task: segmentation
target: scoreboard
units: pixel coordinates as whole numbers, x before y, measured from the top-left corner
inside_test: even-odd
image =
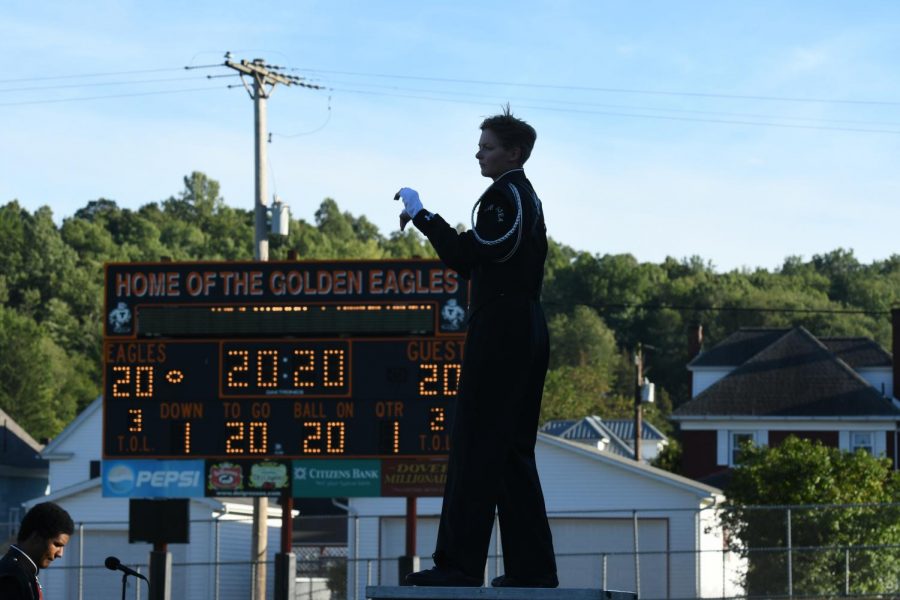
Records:
[[[105,266],[104,405],[103,458],[192,458],[203,459],[440,457],[449,452],[449,428],[462,367],[468,286],[456,272],[435,261],[278,262],[110,263]]]

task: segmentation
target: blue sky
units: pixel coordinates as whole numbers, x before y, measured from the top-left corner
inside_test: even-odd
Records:
[[[397,227],[393,193],[402,185],[418,188],[425,206],[453,222],[468,222],[471,205],[489,182],[479,176],[474,155],[480,120],[506,103],[538,129],[538,143],[526,170],[543,200],[552,237],[591,254],[630,253],[647,262],[698,255],[722,270],[745,267],[777,268],[791,254],[806,258],[841,247],[850,248],[866,263],[898,252],[894,234],[900,214],[900,4],[892,1],[625,1],[493,2],[457,1],[125,2],[11,1],[0,8],[0,51],[5,58],[0,88],[0,204],[16,199],[30,211],[47,204],[60,221],[93,199],[105,196],[130,209],[179,193],[183,176],[197,169],[219,181],[227,204],[251,208],[253,201],[253,105],[236,78],[205,79],[231,73],[224,67],[184,70],[184,66],[220,65],[227,49],[237,58],[262,58],[327,89],[277,88],[269,103],[269,188],[290,204],[294,217],[310,220],[323,197],[333,197],[343,210],[366,215],[386,234]]]

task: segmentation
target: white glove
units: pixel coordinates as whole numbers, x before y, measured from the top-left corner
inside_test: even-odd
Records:
[[[419,211],[424,210],[417,191],[413,189],[404,187],[399,190],[395,196],[395,200],[402,200],[404,205],[404,209],[407,215],[411,218],[415,218]]]

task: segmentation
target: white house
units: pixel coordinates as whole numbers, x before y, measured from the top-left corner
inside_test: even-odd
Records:
[[[535,451],[553,534],[561,587],[588,587],[636,591],[636,573],[640,572],[640,598],[677,598],[734,596],[743,593],[736,583],[744,562],[723,550],[723,533],[718,521],[718,507],[724,499],[719,489],[582,444],[539,432]],[[397,557],[405,553],[405,498],[355,498],[350,501],[351,522],[348,554],[352,560],[348,569],[348,598],[362,598],[365,585],[396,585],[398,581]],[[441,498],[422,498],[417,501],[416,551],[421,557],[421,569],[432,566],[430,555],[434,547],[441,505]],[[486,581],[502,571],[501,549],[492,537],[486,576]]]
[[[40,575],[47,597],[81,599],[121,597],[121,575],[103,568],[105,557],[112,555],[146,574],[152,545],[146,543],[128,544],[129,502],[127,498],[103,498],[100,474],[102,428],[102,401],[98,398],[43,449],[42,456],[49,461],[50,494],[27,501],[27,506],[48,500],[58,503],[72,515],[76,528],[63,557]],[[172,598],[243,600],[249,597],[252,578],[250,543],[253,511],[249,500],[206,498],[195,498],[190,501],[190,544],[168,544],[173,563]],[[268,527],[269,549],[267,582],[271,591],[274,575],[274,554],[278,549],[281,509],[270,505]],[[132,577],[127,597],[138,597]],[[147,590],[144,586],[140,597],[147,598]]]
[[[900,420],[900,405],[895,388],[900,361],[871,339],[862,337],[817,337],[802,326],[788,329],[760,328],[741,328],[688,363],[692,378],[692,398],[674,410],[672,417],[682,427],[682,468],[686,475],[714,485],[726,481],[737,460],[741,443],[748,440],[757,445],[777,446],[790,435],[811,440],[846,451],[864,450],[876,456],[889,456],[898,467],[898,424]],[[892,312],[895,349],[900,347],[900,310]]]

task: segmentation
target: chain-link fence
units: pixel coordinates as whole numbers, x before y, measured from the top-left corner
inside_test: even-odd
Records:
[[[700,510],[650,509],[550,514],[561,586],[636,591],[641,600],[695,598],[803,598],[858,597],[900,598],[900,504],[856,504],[747,507],[710,507]],[[297,558],[295,588],[297,600],[363,600],[366,585],[397,585],[401,576],[398,557],[405,553],[403,516],[337,516],[348,535],[346,546],[307,541],[293,548]],[[216,519],[191,522],[191,545],[171,545],[173,597],[214,600],[251,599],[251,584],[257,569],[266,568],[270,599],[273,595],[275,537],[269,536],[269,560],[256,563],[249,560],[250,525]],[[147,576],[150,545],[128,543],[127,522],[78,523],[64,557],[40,574],[48,596],[75,600],[120,597],[122,574],[108,571],[103,562],[108,554],[120,557],[123,563]],[[431,553],[437,517],[418,517],[418,555]],[[486,582],[504,572],[502,546],[493,536],[485,573]],[[147,599],[147,586],[129,577],[125,598],[137,600]],[[0,532],[8,544],[15,531]],[[429,558],[421,557],[421,568],[432,566]]]

